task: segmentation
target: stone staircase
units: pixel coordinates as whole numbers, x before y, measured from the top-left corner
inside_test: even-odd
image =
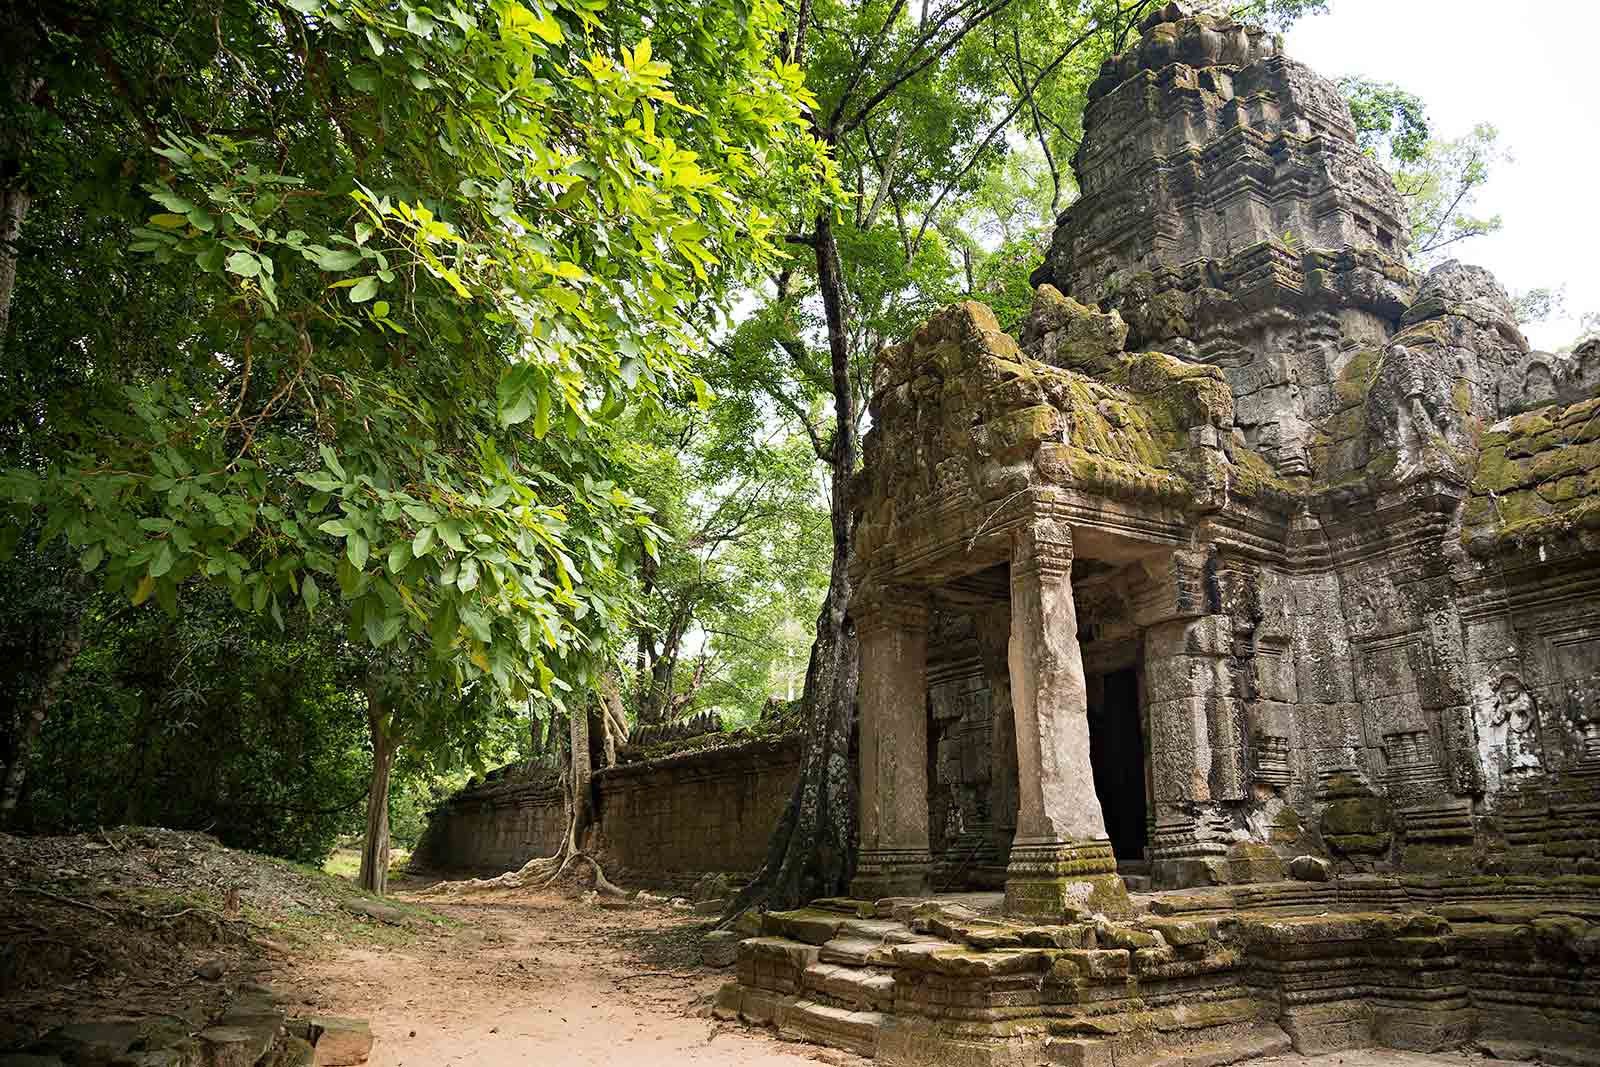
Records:
[[[1207,978],[1220,969],[1203,961],[1214,945],[1203,922],[1163,920],[1181,946],[1174,949],[1164,936],[1092,915],[1060,925],[1021,927],[979,913],[959,902],[893,899],[873,903],[843,900],[820,901],[808,909],[763,915],[761,934],[739,943],[737,979],[719,991],[716,1015],[771,1027],[785,1038],[843,1048],[888,1063],[978,1065],[1027,1062],[1089,1067],[1111,1067],[1113,1054],[1141,1053],[1141,1061],[1175,1067],[1212,1067],[1289,1050],[1289,1037],[1269,1019],[1261,1019],[1238,980]],[[1067,990],[1103,985],[1128,987],[1136,955],[1146,968],[1177,961],[1187,955],[1191,981],[1184,997],[1138,1004],[1139,1024],[1090,1025],[1090,1036],[1072,1036],[1072,1023],[1052,1024],[1041,1015],[1041,990],[1052,985],[1064,1001],[1073,999]],[[1088,1016],[1106,1008],[1128,1008],[1110,1001],[1091,1008]],[[1225,956],[1213,961],[1225,972],[1236,962]],[[1200,1001],[1198,1007],[1178,1003],[1179,998]]]
[[[1013,922],[982,910],[989,897],[819,901],[805,909],[761,916],[759,934],[737,944],[737,978],[718,992],[717,1016],[772,1027],[785,1038],[844,1048],[887,1064],[950,1067],[1120,1067],[1216,1067],[1273,1055],[1374,1047],[1437,1051],[1473,1042],[1555,1062],[1600,1063],[1600,879],[1481,879],[1471,884],[1365,876],[1325,883],[1272,883],[1142,896],[1131,921],[1075,911],[1053,924]]]

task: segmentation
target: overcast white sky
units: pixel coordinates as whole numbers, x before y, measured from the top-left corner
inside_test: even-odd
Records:
[[[1329,0],[1330,14],[1301,20],[1286,37],[1286,52],[1327,76],[1360,75],[1394,82],[1424,98],[1436,136],[1455,138],[1482,120],[1494,124],[1515,161],[1496,170],[1477,201],[1477,212],[1504,216],[1500,234],[1466,240],[1457,247],[1456,257],[1491,269],[1510,290],[1565,285],[1568,318],[1525,327],[1535,347],[1550,349],[1570,342],[1577,335],[1579,315],[1600,311],[1600,96],[1595,45],[1600,39],[1600,2],[1592,0],[1350,0]]]

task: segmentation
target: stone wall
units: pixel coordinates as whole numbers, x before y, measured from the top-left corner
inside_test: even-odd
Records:
[[[705,872],[751,873],[762,864],[770,836],[793,787],[800,757],[800,738],[791,736],[682,753],[601,770],[594,775],[596,825],[593,838],[609,876],[648,885],[690,882]],[[530,779],[498,779],[458,793],[434,811],[412,862],[421,869],[489,874],[517,869],[529,859],[556,852],[564,828],[560,787],[553,775]]]
[[[557,775],[545,769],[530,777],[515,774],[508,768],[492,773],[488,781],[459,792],[429,814],[429,825],[413,856],[413,866],[427,870],[495,874],[519,868],[530,859],[555,853],[565,829],[561,789]]]
[[[704,872],[752,873],[763,864],[771,834],[789,798],[798,772],[801,739],[793,736],[773,741],[757,741],[613,767],[597,774],[599,827],[596,840],[609,863],[639,882],[691,880]]]

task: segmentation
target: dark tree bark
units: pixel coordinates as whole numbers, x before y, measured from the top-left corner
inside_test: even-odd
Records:
[[[815,234],[818,280],[827,322],[836,425],[830,451],[832,556],[829,588],[818,616],[802,699],[805,741],[799,774],[789,802],[772,837],[765,866],[730,905],[725,922],[751,908],[788,908],[820,896],[842,895],[847,889],[855,861],[855,785],[849,758],[859,676],[857,645],[847,614],[852,589],[848,572],[853,524],[849,488],[858,453],[854,388],[851,381],[843,286],[831,214],[825,210],[817,216]]]
[[[581,707],[575,707],[570,716],[570,752],[567,777],[569,802],[568,822],[569,828],[568,850],[574,853],[582,850],[584,839],[592,819],[591,787],[592,773],[592,761],[590,743],[589,714]]]
[[[373,766],[368,796],[367,817],[358,882],[359,887],[382,897],[386,892],[390,847],[389,818],[389,785],[394,756],[398,748],[398,739],[394,736],[385,700],[375,679],[369,679],[367,689],[369,733],[373,750]]]

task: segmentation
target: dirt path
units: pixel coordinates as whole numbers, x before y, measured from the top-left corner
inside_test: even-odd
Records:
[[[819,1061],[844,1067],[864,1066],[869,1062],[840,1052],[781,1042],[762,1033],[720,1023],[698,1012],[727,976],[699,966],[694,945],[705,919],[643,906],[614,911],[554,894],[495,893],[478,895],[461,905],[428,898],[428,906],[463,923],[462,927],[423,936],[417,944],[398,950],[336,948],[326,960],[296,964],[281,976],[315,1011],[369,1017],[378,1042],[370,1067],[409,1067],[626,1064],[710,1067],[815,1067]]]
[[[405,949],[331,947],[327,959],[288,966],[274,981],[298,989],[308,1010],[370,1018],[378,1042],[370,1067],[508,1067],[525,1064],[626,1067],[815,1067],[819,1062],[841,1067],[870,1067],[871,1062],[842,1052],[780,1041],[762,1031],[716,1022],[702,1011],[728,974],[701,967],[695,945],[706,920],[675,911],[633,906],[617,911],[560,895],[504,892],[476,895],[463,904],[427,898],[428,905],[463,925],[426,935]],[[1471,1067],[1485,1062],[1476,1057],[1363,1050],[1312,1057],[1289,1056],[1254,1062],[1261,1067]]]

